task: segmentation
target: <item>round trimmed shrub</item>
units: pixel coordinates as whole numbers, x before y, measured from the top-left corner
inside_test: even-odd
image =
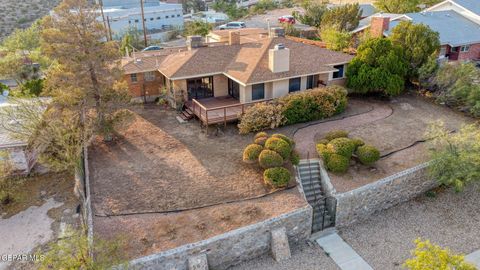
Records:
[[[261,145],[257,144],[250,144],[244,149],[243,156],[243,161],[247,163],[255,163],[258,159],[260,154],[264,148]]]
[[[335,152],[337,154],[350,158],[355,150],[356,146],[352,140],[347,138],[336,138],[331,141],[328,145],[332,145]]]
[[[333,149],[332,145],[318,144],[317,143],[316,147],[318,155],[326,162],[327,162],[330,156],[331,155],[335,153],[334,149]]]
[[[296,151],[292,151],[290,158],[290,162],[294,165],[299,165],[300,161],[300,156],[298,152]]]
[[[279,167],[283,165],[284,160],[281,155],[274,151],[270,150],[262,150],[260,154],[258,160],[261,167],[266,169],[268,168]]]
[[[289,137],[285,135],[281,134],[274,134],[270,137],[282,139],[288,143],[289,143],[292,148],[293,148],[295,144],[294,140],[293,140]]]
[[[380,159],[380,153],[378,149],[373,146],[369,145],[364,145],[359,147],[358,147],[356,151],[356,154],[361,163],[365,165],[370,165],[374,163]]]
[[[265,137],[268,138],[268,134],[265,132],[259,132],[254,136],[254,140],[258,139],[259,138]]]
[[[353,138],[352,141],[355,145],[356,147],[357,149],[357,147],[365,145],[364,141],[362,139],[358,138]]]
[[[254,143],[259,145],[264,146],[266,141],[269,138],[267,137],[258,137],[260,138],[256,138],[254,141]]]
[[[350,159],[344,156],[337,154],[333,154],[331,155],[330,155],[328,160],[326,164],[327,169],[332,172],[337,173],[344,173],[348,170],[350,161]]]
[[[330,141],[326,139],[321,139],[317,141],[317,144],[322,144],[327,145]]]
[[[274,168],[270,168],[265,170],[264,173],[264,182],[276,188],[286,187],[287,186],[289,182],[291,177],[290,173],[286,168],[280,167],[276,167]]]
[[[339,138],[347,138],[348,136],[348,132],[343,130],[333,130],[335,131],[331,131],[325,134],[324,139],[328,140],[329,141]]]
[[[270,137],[265,143],[265,148],[276,152],[282,156],[282,158],[286,160],[289,159],[290,155],[292,151],[292,148],[289,143],[282,139],[274,137]]]

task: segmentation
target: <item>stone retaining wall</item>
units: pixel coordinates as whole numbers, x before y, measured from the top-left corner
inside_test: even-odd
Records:
[[[188,270],[188,259],[201,254],[206,254],[208,263],[210,269],[221,270],[269,252],[271,247],[271,231],[275,229],[284,227],[290,244],[294,244],[305,240],[309,238],[311,232],[312,216],[312,209],[308,204],[306,206],[292,212],[258,223],[244,227],[198,242],[137,259],[130,262],[129,269],[184,270]]]
[[[322,187],[327,189],[324,191],[331,196],[335,197],[337,201],[336,212],[336,226],[341,227],[346,226],[365,219],[374,213],[381,210],[387,209],[395,205],[412,199],[437,186],[438,182],[429,178],[427,170],[428,163],[424,163],[375,182],[345,193],[337,193],[331,184],[326,172],[322,167],[322,183],[327,183]]]

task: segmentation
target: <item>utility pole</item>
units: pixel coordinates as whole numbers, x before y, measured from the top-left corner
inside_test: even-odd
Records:
[[[141,6],[141,13],[143,28],[144,39],[144,43],[145,47],[148,47],[147,36],[146,22],[144,12],[144,1],[142,0],[140,0]]]
[[[106,36],[107,40],[112,40],[110,39],[109,38],[109,28],[108,30],[107,25],[104,13],[103,4],[103,0],[99,0],[100,10],[101,8],[101,13],[103,21],[104,26],[106,30]]]
[[[108,32],[109,40],[111,41],[113,40],[111,27],[110,24],[110,20],[109,16],[107,16],[107,20]]]

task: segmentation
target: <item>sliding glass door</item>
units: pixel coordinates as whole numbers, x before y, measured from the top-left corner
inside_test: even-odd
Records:
[[[229,78],[228,79],[228,92],[230,96],[236,99],[239,99],[240,97],[240,87],[238,83],[234,81]]]
[[[213,78],[214,77],[211,76],[207,77],[191,79],[187,79],[187,84],[188,98],[189,100],[196,99],[200,99],[214,97]]]

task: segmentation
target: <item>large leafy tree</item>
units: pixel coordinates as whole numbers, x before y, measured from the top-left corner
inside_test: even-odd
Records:
[[[184,33],[185,36],[196,35],[206,36],[212,29],[214,27],[210,23],[199,20],[194,20],[196,21],[192,21],[185,24]]]
[[[318,28],[320,28],[322,20],[324,14],[328,9],[327,5],[329,1],[323,1],[319,2],[315,1],[307,0],[302,3],[304,11],[303,13],[295,12],[294,11],[293,15],[297,20],[306,25],[312,26]]]
[[[358,26],[361,16],[361,12],[359,4],[355,3],[356,4],[348,4],[337,6],[327,10],[323,15],[321,23],[321,29],[328,28],[334,28],[339,31],[348,32],[354,30]]]
[[[467,184],[480,180],[480,130],[478,126],[474,124],[462,127],[458,132],[454,133],[447,129],[443,123],[436,123],[431,126],[427,132],[427,138],[431,139],[429,142],[429,149],[432,160],[429,169],[433,179],[437,179],[440,183],[454,187],[456,191],[462,191]]]
[[[404,57],[403,51],[401,47],[393,45],[389,39],[377,38],[368,40],[359,47],[356,55],[347,68],[347,86],[354,90],[355,92],[364,94],[371,92],[381,93],[387,95],[392,96],[400,94],[405,89],[405,78],[407,74],[408,65]]]
[[[97,21],[97,14],[91,12],[92,8],[86,0],[65,0],[54,11],[54,15],[46,17],[42,23],[41,46],[44,53],[58,64],[47,70],[45,85],[48,94],[52,96],[53,100],[45,114],[45,118],[39,123],[45,127],[38,129],[38,135],[45,136],[37,141],[42,142],[38,149],[48,153],[49,157],[67,166],[74,166],[73,161],[78,160],[81,147],[85,145],[93,134],[103,134],[106,139],[110,138],[115,124],[122,119],[124,105],[129,101],[128,87],[121,81],[122,73],[119,64],[120,55],[118,45],[114,42],[104,42],[104,36],[105,30],[103,24]],[[73,158],[62,159],[62,154],[72,152]],[[41,131],[51,129],[50,134]]]
[[[477,268],[475,266],[466,262],[463,255],[454,254],[453,252],[448,249],[444,249],[437,245],[432,244],[429,240],[423,241],[420,239],[415,239],[416,248],[412,252],[413,258],[408,259],[404,264],[404,268],[411,270],[434,270],[445,269],[468,270],[474,270]]]
[[[403,13],[416,12],[420,10],[419,5],[421,4],[420,0],[375,0],[374,3],[375,7],[379,10],[384,12],[393,13],[399,13],[399,14]]]
[[[392,31],[390,38],[393,44],[402,47],[404,51],[406,59],[409,63],[409,69],[408,76],[410,80],[418,80],[419,70],[423,64],[427,63],[430,56],[433,55],[437,55],[440,47],[439,34],[426,25],[422,24],[414,24],[409,21],[402,21]]]

